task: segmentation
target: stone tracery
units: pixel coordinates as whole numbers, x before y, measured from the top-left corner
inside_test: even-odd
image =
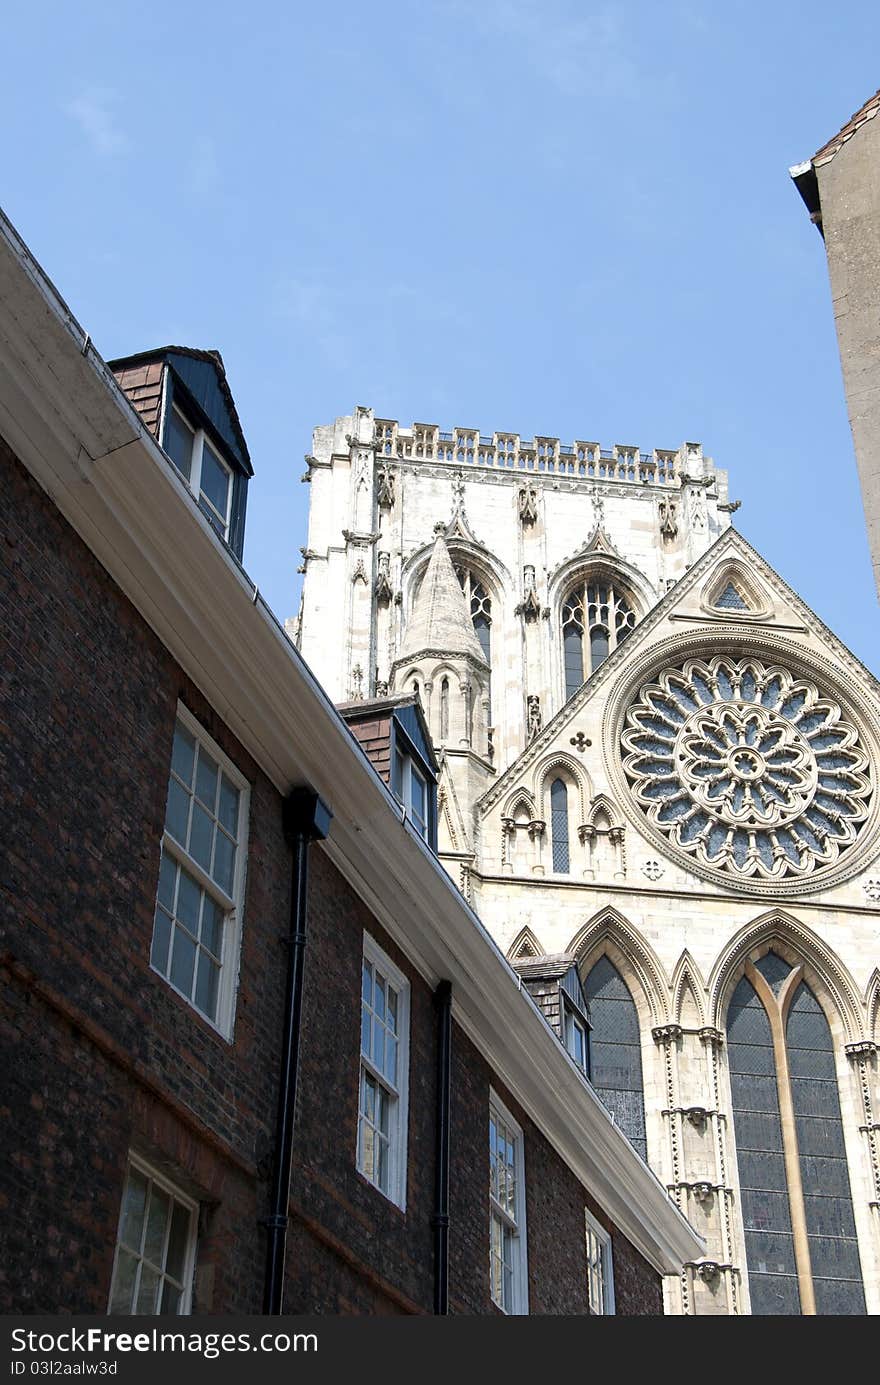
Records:
[[[756,658],[738,660],[720,656],[665,670],[655,682],[641,688],[625,719],[623,764],[632,792],[652,824],[676,847],[703,866],[726,874],[775,880],[802,877],[834,862],[854,841],[867,816],[872,789],[867,760],[854,726],[846,720],[838,703],[779,664],[766,664]]]

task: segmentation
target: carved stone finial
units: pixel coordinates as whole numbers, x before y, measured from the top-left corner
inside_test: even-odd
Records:
[[[520,522],[525,525],[533,525],[538,519],[537,499],[537,490],[531,485],[527,484],[521,487],[518,494],[518,507]]]
[[[541,608],[536,586],[535,566],[530,564],[523,567],[523,600],[515,609],[515,613],[523,616],[527,620],[535,620],[540,614]]]
[[[677,507],[675,501],[664,497],[658,501],[658,507],[660,522],[660,532],[662,537],[672,540],[677,536],[678,529],[677,516]]]
[[[363,685],[364,675],[363,670],[360,664],[356,664],[353,668],[351,674],[351,688],[350,695],[352,700],[363,700]]]
[[[393,597],[393,590],[390,578],[390,554],[386,552],[381,552],[377,555],[378,561],[378,572],[374,586],[374,593],[379,603],[389,603]]]
[[[377,498],[379,506],[385,508],[392,508],[394,504],[395,492],[395,480],[393,472],[386,465],[379,470],[377,477]]]

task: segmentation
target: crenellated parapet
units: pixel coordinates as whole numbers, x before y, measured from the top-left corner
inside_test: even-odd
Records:
[[[555,437],[539,435],[528,439],[516,433],[495,432],[488,436],[474,429],[457,427],[445,432],[437,424],[415,423],[407,428],[395,420],[375,419],[373,441],[378,456],[406,461],[447,463],[459,467],[489,468],[495,471],[544,473],[548,475],[678,488],[689,482],[710,483],[727,473],[717,471],[711,458],[704,456],[700,442],[686,442],[676,449],[656,448],[646,453],[635,445],[616,444],[606,449],[596,442],[577,439],[568,444]]]

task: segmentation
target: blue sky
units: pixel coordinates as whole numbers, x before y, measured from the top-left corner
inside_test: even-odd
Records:
[[[730,474],[738,527],[870,668],[880,674],[880,613],[872,582],[821,243],[786,170],[813,153],[880,84],[880,9],[875,0],[701,3],[697,0],[444,0],[269,4],[188,1],[175,7],[33,0],[4,14],[2,205],[106,358],[170,342],[221,349],[257,469],[250,491],[246,566],[280,617],[295,612],[309,488],[299,483],[313,427],[364,403],[385,416],[496,429],[665,447],[696,439]]]

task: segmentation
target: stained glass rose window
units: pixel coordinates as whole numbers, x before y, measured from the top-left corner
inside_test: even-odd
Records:
[[[872,787],[866,757],[857,733],[835,700],[779,665],[767,665],[755,658],[736,660],[721,656],[663,671],[654,683],[642,687],[626,715],[623,733],[623,766],[633,794],[655,827],[674,845],[703,865],[730,875],[778,880],[800,877],[835,862],[857,836],[868,815]]]

